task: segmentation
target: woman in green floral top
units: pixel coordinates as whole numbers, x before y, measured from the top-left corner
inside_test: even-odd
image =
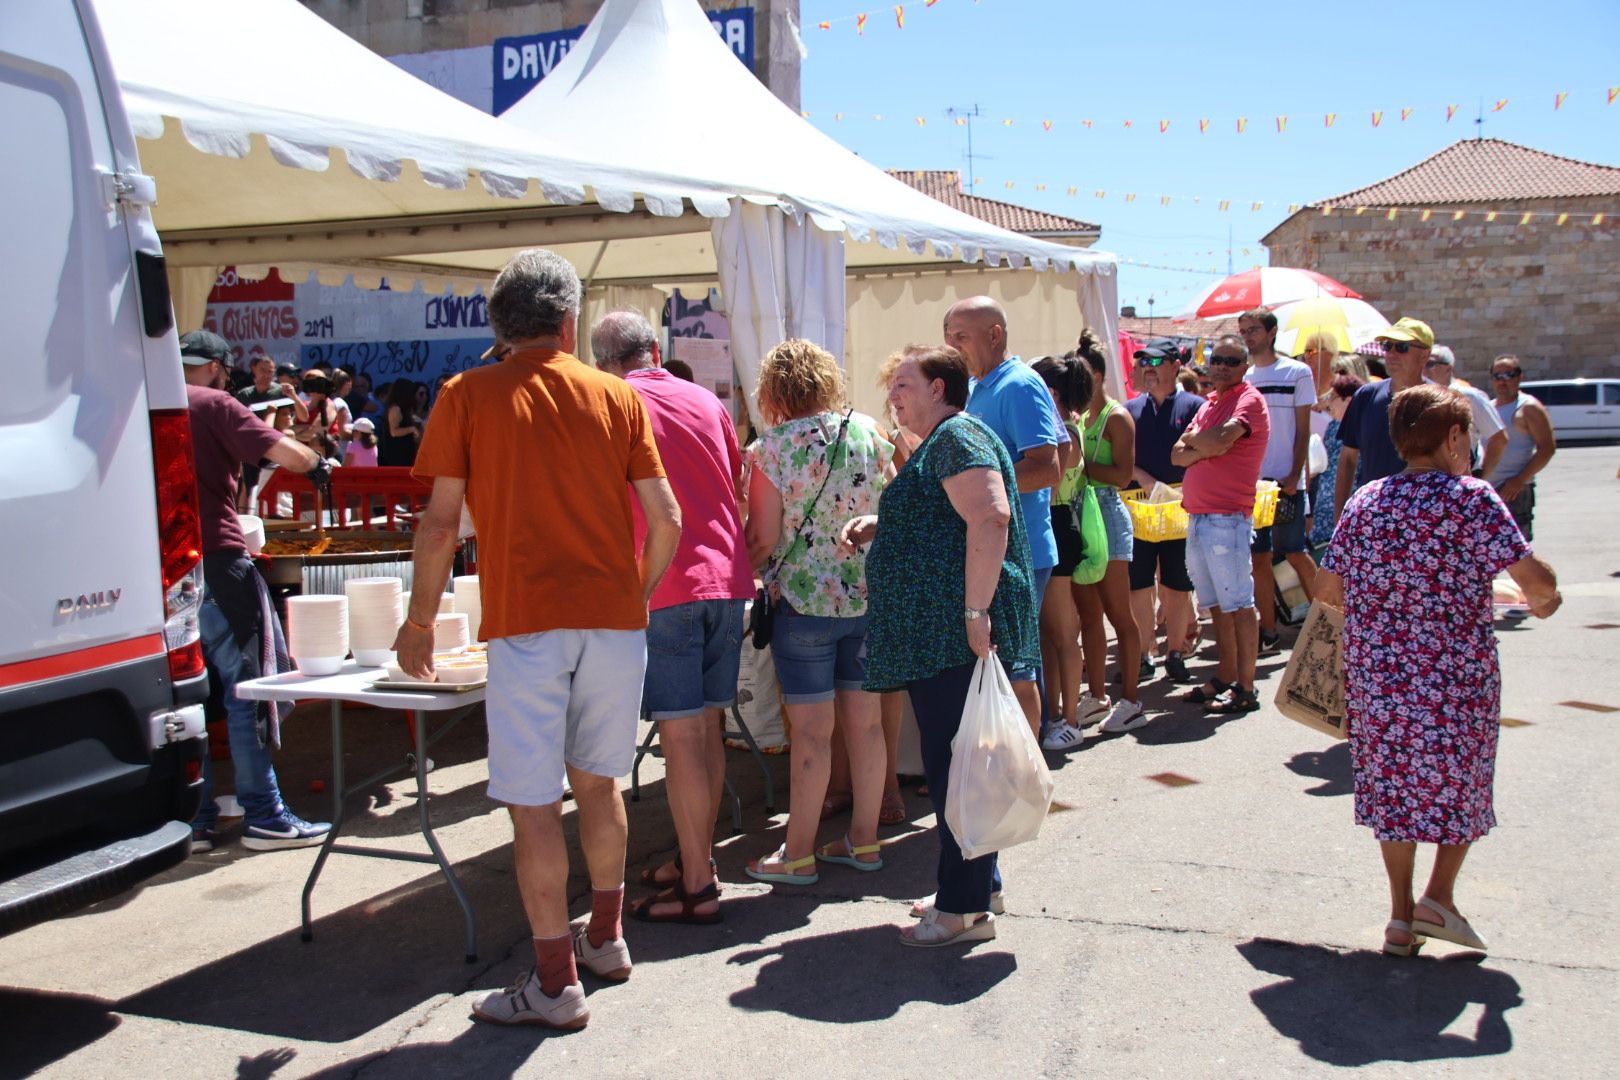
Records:
[[[1012,462],[1001,440],[980,420],[962,413],[968,397],[968,368],[960,353],[946,346],[913,346],[895,372],[889,397],[900,422],[923,440],[883,494],[877,517],[859,517],[845,524],[843,540],[851,548],[872,540],[866,563],[871,605],[867,686],[879,691],[903,686],[909,693],[919,726],[925,773],[938,821],[944,822],[953,737],[957,734],[977,659],[992,654],[1010,671],[1039,665],[1039,643],[1030,549],[1019,503]],[[918,910],[922,923],[901,933],[904,945],[928,946],[995,937],[992,894],[1000,890],[995,854],[966,861],[948,827],[939,827],[938,890],[933,904]]]
[[[777,346],[763,360],[758,391],[759,412],[769,427],[750,448],[749,516],[745,531],[755,567],[762,570],[776,600],[772,657],[792,728],[790,814],[785,843],[772,854],[749,863],[749,876],[774,883],[808,885],[818,881],[817,859],[868,872],[882,867],[877,831],[887,761],[878,696],[864,691],[868,610],[863,553],[839,549],[839,527],[851,517],[874,512],[892,468],[893,446],[870,417],[840,408],[845,393],[836,359],[815,344],[794,338]],[[835,702],[851,767],[853,803],[850,831],[842,838],[815,850],[816,833],[830,773]]]

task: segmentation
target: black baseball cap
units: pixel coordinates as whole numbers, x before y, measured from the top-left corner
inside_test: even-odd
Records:
[[[1182,361],[1185,357],[1180,345],[1172,339],[1166,338],[1158,338],[1148,342],[1133,353],[1133,359],[1149,358],[1154,359],[1168,359]]]
[[[181,357],[184,364],[191,366],[201,366],[212,361],[224,363],[229,355],[230,347],[224,339],[215,333],[205,330],[195,330],[182,335],[179,340]]]

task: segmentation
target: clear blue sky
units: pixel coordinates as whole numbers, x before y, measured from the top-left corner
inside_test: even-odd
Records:
[[[905,3],[905,29],[896,29],[893,5],[853,0],[803,0],[803,106],[816,126],[882,168],[966,169],[966,130],[945,115],[949,107],[982,109],[972,127],[977,193],[1101,224],[1099,247],[1138,262],[1198,270],[1192,273],[1121,264],[1120,301],[1169,315],[1226,270],[1229,228],[1235,269],[1267,261],[1258,239],[1286,217],[1288,205],[1347,192],[1400,171],[1476,131],[1474,120],[1484,102],[1484,133],[1571,158],[1620,166],[1620,100],[1607,105],[1607,88],[1620,85],[1620,0],[1526,4],[1493,0],[1325,5],[1261,2],[1234,9],[1215,3],[1084,3],[1074,0],[917,0]],[[852,16],[869,12],[864,36],[857,36]],[[1245,135],[1234,131],[1239,116],[1249,117]],[[1286,133],[1276,132],[1278,115],[1289,116]],[[1384,110],[1381,127],[1370,125],[1373,110]],[[1570,94],[1559,110],[1552,106],[1558,92]],[[1462,106],[1447,124],[1445,106]]]

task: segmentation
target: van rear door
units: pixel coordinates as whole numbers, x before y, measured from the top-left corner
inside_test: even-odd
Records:
[[[143,330],[129,237],[115,197],[118,169],[84,30],[72,3],[24,1],[8,5],[5,49],[0,52],[0,142],[0,234],[6,237],[8,257],[0,261],[0,312],[3,316],[8,379],[0,401],[0,548],[6,616],[0,620],[0,687],[163,653],[164,610]]]

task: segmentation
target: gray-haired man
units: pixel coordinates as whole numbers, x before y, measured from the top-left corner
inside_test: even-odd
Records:
[[[589,1020],[575,961],[611,982],[629,978],[631,965],[620,927],[628,823],[615,779],[631,767],[646,651],[647,603],[677,549],[681,513],[662,469],[646,408],[626,382],[583,365],[574,355],[581,288],[573,267],[552,252],[532,248],[513,257],[496,279],[487,306],[503,362],[463,372],[445,385],[415,463],[415,474],[432,482],[432,494],[416,533],[413,602],[396,642],[400,665],[415,678],[431,677],[436,600],[449,576],[464,499],[479,535],[483,637],[489,641],[489,796],[507,805],[513,821],[516,877],[534,940],[536,969],[506,991],[491,992],[473,1007],[476,1017],[496,1023],[578,1028]],[[579,833],[594,893],[590,921],[570,927],[567,904],[568,851],[560,817],[565,775],[578,809]],[[632,491],[648,524],[638,561]]]

